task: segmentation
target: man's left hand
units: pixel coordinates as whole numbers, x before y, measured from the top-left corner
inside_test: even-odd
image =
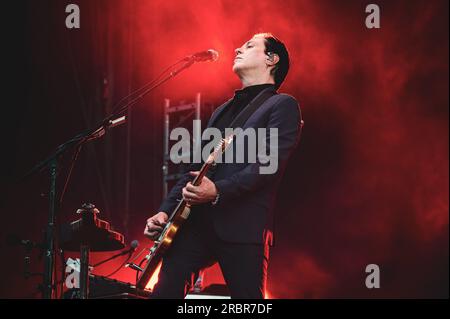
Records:
[[[194,186],[190,181],[186,185],[182,190],[183,199],[185,199],[188,203],[192,205],[204,203],[211,202],[215,200],[217,195],[217,190],[215,185],[208,177],[204,176],[199,186]],[[192,171],[189,173],[193,176],[198,176],[200,171]]]

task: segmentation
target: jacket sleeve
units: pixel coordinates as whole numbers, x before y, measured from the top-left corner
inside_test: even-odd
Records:
[[[260,167],[263,166],[258,159],[253,163],[249,164],[242,170],[224,179],[219,180],[215,182],[216,187],[220,195],[219,200],[217,205],[222,205],[248,193],[256,191],[268,183],[274,182],[282,172],[288,160],[291,153],[298,143],[301,129],[301,115],[299,106],[296,100],[292,96],[284,95],[280,101],[273,106],[267,126],[266,145],[269,146],[270,138],[270,128],[278,128],[278,168],[274,174],[260,174]]]

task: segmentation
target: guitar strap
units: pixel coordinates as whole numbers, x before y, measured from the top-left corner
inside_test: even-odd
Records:
[[[278,94],[274,87],[269,88],[265,89],[261,92],[246,106],[244,108],[236,117],[228,127],[233,129],[238,127],[242,128],[252,114],[267,100],[274,95]],[[219,165],[219,164],[211,167],[206,175],[212,180]],[[223,138],[225,133],[224,130],[222,133]]]
[[[266,89],[261,92],[242,110],[232,122],[228,127],[233,128],[241,127],[245,124],[248,119],[266,100],[272,96],[277,94],[276,90],[272,87]]]

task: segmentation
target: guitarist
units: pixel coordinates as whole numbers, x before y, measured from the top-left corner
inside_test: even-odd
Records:
[[[194,187],[191,182],[198,173],[199,165],[191,165],[191,171],[178,181],[160,207],[158,213],[148,219],[144,234],[153,241],[157,238],[181,198],[185,199],[193,208],[189,218],[178,232],[171,246],[164,256],[158,282],[154,288],[152,298],[184,298],[194,274],[218,261],[232,298],[264,298],[269,254],[269,247],[273,245],[272,235],[273,225],[273,208],[277,188],[290,154],[298,143],[301,130],[301,113],[297,102],[292,96],[275,92],[283,82],[289,70],[289,56],[285,45],[270,33],[264,33],[255,35],[241,47],[235,50],[236,55],[233,66],[233,70],[241,80],[242,89],[235,91],[234,97],[216,110],[209,121],[208,127],[215,127],[223,130],[238,119],[250,102],[260,104],[239,128],[278,128],[278,170],[273,174],[259,174],[260,163],[218,163],[213,176],[203,178],[200,185]]]

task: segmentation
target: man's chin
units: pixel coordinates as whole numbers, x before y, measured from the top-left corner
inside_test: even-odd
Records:
[[[242,69],[242,65],[241,67],[238,63],[235,63],[232,68],[233,72],[237,74],[239,74]]]

